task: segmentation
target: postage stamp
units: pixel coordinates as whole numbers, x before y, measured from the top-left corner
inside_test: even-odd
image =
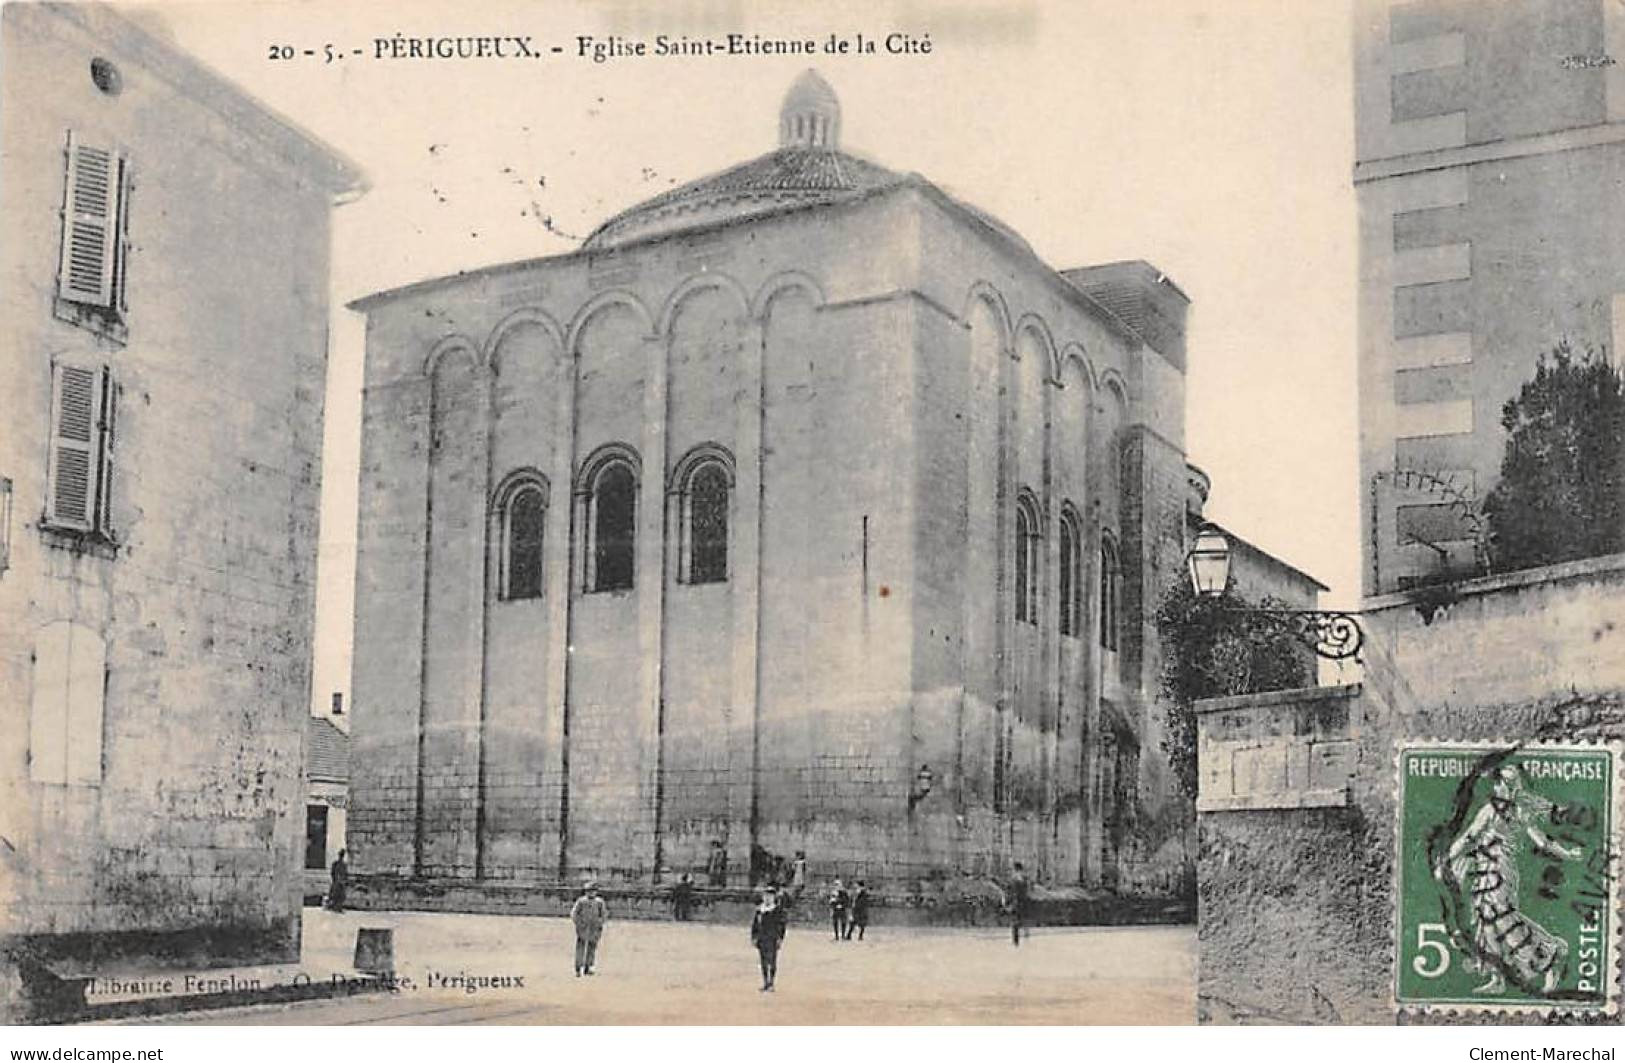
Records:
[[[1398,751],[1398,805],[1396,999],[1400,1006],[1427,1011],[1564,1011],[1614,1014],[1618,1005],[1621,752],[1618,745],[1413,742]]]

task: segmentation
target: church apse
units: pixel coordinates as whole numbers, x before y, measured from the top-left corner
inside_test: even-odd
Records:
[[[369,319],[354,726],[374,762],[358,769],[350,834],[358,882],[446,883],[473,890],[552,888],[590,877],[639,889],[689,875],[735,887],[772,875],[776,860],[805,850],[815,877],[860,876],[892,893],[917,895],[961,874],[1004,875],[1018,859],[1049,885],[1100,888],[1131,857],[1132,803],[1161,800],[1155,778],[1101,743],[1145,734],[1152,696],[1104,635],[1102,551],[1130,516],[1168,508],[1128,504],[1115,431],[1183,406],[1145,402],[1125,386],[1109,417],[1099,379],[1127,380],[1133,358],[1160,358],[1123,318],[1040,261],[1015,232],[916,176],[894,173],[841,147],[839,100],[809,71],[785,99],[777,149],[614,215],[575,252],[440,278],[361,300]]]

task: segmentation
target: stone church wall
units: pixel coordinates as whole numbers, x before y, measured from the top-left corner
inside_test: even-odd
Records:
[[[1124,840],[1102,830],[1099,697],[1115,690],[1122,727],[1147,734],[1138,681],[1097,639],[1099,529],[1120,529],[1120,466],[1099,456],[1140,413],[1126,401],[1105,416],[1107,386],[1126,396],[1132,338],[1017,249],[957,219],[921,190],[754,223],[747,242],[725,230],[685,234],[604,255],[573,255],[425,285],[370,307],[357,611],[357,801],[350,827],[358,874],[533,880],[588,874],[636,879],[703,868],[714,841],[725,844],[731,882],[744,882],[753,857],[808,852],[816,873],[902,880],[956,869],[993,874],[1017,859],[1055,882],[1100,881]],[[593,452],[612,443],[633,448],[640,463],[636,589],[581,594],[583,537],[577,472]],[[497,602],[483,539],[495,536],[486,499],[521,466],[547,481],[546,589],[540,601]],[[729,581],[694,586],[681,580],[680,502],[668,474],[698,445],[714,445],[733,462]],[[1036,555],[1040,624],[1012,618],[1013,506],[1021,487],[1041,502]],[[1056,631],[1059,522],[1070,501],[1082,530],[1078,635]],[[1125,791],[1151,799],[1152,773]],[[1142,736],[1138,766],[1157,756]],[[463,379],[473,356],[490,363]]]

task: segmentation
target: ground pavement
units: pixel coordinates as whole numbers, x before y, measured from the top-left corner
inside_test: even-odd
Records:
[[[572,974],[573,930],[564,918],[369,912],[337,914],[307,908],[303,964],[312,971],[347,967],[359,927],[392,927],[399,992],[171,1016],[160,1022],[228,1024],[749,1024],[1186,1024],[1194,1022],[1195,932],[1191,927],[1038,928],[1016,949],[1006,928],[871,928],[867,940],[835,943],[828,931],[793,925],[781,954],[777,991],[759,993],[759,969],[746,927],[612,920],[605,932],[596,976],[579,978]]]

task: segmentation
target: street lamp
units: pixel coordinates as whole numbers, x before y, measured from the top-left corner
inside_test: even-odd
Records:
[[[1333,660],[1358,659],[1364,638],[1363,631],[1351,613],[1332,611],[1274,609],[1229,605],[1225,607],[1263,618],[1279,630],[1296,638],[1319,656]],[[1214,525],[1205,525],[1198,534],[1187,557],[1187,565],[1193,588],[1198,597],[1216,601],[1224,597],[1229,584],[1230,546],[1228,539]]]
[[[1188,555],[1187,562],[1193,586],[1198,597],[1215,598],[1223,595],[1228,585],[1230,561],[1230,546],[1228,540],[1212,525],[1203,528],[1197,537]]]

